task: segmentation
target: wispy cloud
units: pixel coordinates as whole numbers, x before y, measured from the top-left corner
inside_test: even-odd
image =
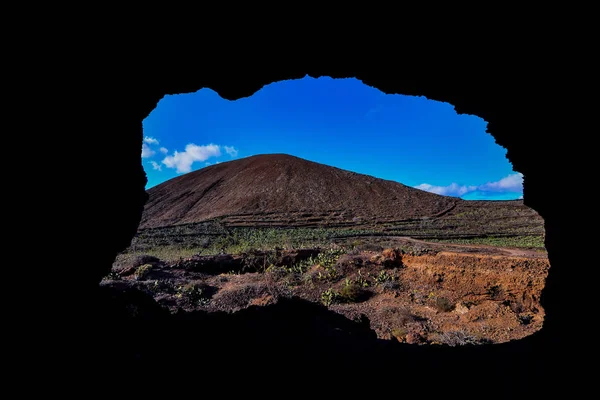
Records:
[[[148,136],[143,137],[142,150],[142,155],[141,153],[142,158],[148,158],[153,157],[156,153],[156,151],[149,146],[152,145],[157,145],[160,143],[159,142],[156,138]],[[163,147],[159,150],[162,152]]]
[[[151,144],[159,144],[159,141],[155,138],[147,136],[145,136],[143,140],[144,143]]]
[[[453,183],[447,186],[436,186],[425,183],[414,187],[415,188],[437,194],[442,195],[459,197],[469,192],[477,190],[477,186],[472,186],[458,185],[457,183]]]
[[[200,146],[190,143],[185,147],[185,151],[181,152],[175,151],[172,156],[167,156],[161,162],[169,168],[176,168],[177,173],[184,173],[191,172],[191,167],[194,162],[203,162],[212,157],[217,157],[221,155],[220,145],[212,144]]]
[[[490,182],[480,185],[469,186],[453,183],[447,186],[436,186],[424,183],[414,187],[418,189],[446,196],[460,197],[473,192],[488,193],[522,193],[523,189],[523,175],[520,173],[515,173],[495,182]]]
[[[238,154],[238,150],[236,149],[232,146],[224,146],[224,149],[226,153],[232,157],[236,157]]]
[[[143,143],[142,146],[142,150],[141,157],[144,158],[149,158],[156,154],[156,152],[149,147],[147,143]]]
[[[155,161],[152,161],[150,162],[153,167],[154,170],[162,171],[162,166]]]
[[[168,149],[164,147],[160,147],[159,151],[164,154],[167,154],[168,153]]]
[[[496,192],[521,192],[523,189],[523,175],[519,173],[515,173],[517,174],[512,174],[496,182],[489,182],[479,187],[479,190],[483,191]]]

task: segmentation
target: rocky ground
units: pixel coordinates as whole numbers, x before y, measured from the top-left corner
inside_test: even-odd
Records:
[[[151,294],[158,303],[172,312],[198,310],[235,312],[248,307],[260,307],[275,303],[284,298],[298,297],[322,304],[332,310],[353,320],[367,319],[379,338],[417,344],[444,344],[453,346],[471,343],[500,343],[525,337],[541,329],[545,313],[539,302],[549,265],[546,254],[537,250],[486,246],[429,243],[407,238],[398,238],[392,248],[350,249],[338,246],[293,250],[255,251],[234,255],[228,254],[186,257],[168,261],[143,254],[125,263],[117,264],[101,284],[115,288],[136,288]]]

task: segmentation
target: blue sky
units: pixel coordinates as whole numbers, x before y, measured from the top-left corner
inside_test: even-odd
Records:
[[[148,177],[147,189],[176,176],[214,164],[259,154],[285,153],[328,165],[389,180],[436,193],[468,199],[485,199],[492,200],[515,199],[522,197],[522,175],[515,172],[506,157],[506,150],[495,143],[493,137],[486,132],[487,123],[477,116],[457,114],[452,105],[415,96],[387,95],[353,78],[341,79],[306,77],[302,79],[277,82],[266,86],[250,97],[231,101],[223,99],[211,89],[202,89],[194,93],[165,96],[143,122],[144,140],[142,151],[142,162]]]

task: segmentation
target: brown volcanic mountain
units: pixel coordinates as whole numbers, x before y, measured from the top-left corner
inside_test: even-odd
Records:
[[[308,225],[316,223],[331,226],[342,226],[358,222],[377,222],[387,220],[401,220],[439,215],[464,201],[456,198],[442,196],[412,188],[396,182],[376,178],[309,161],[285,154],[269,154],[254,156],[210,166],[169,180],[148,190],[149,198],[142,217],[140,229],[205,221],[218,217],[225,217],[228,223],[240,225],[259,225],[268,219],[270,225]]]

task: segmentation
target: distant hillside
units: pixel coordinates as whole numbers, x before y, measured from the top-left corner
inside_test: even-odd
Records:
[[[257,225],[308,226],[313,225],[342,226],[360,223],[377,223],[398,221],[443,215],[466,201],[426,192],[398,183],[348,171],[283,154],[268,154],[254,156],[210,166],[169,180],[148,190],[149,198],[144,210],[140,228],[147,228],[200,222],[224,216],[227,223],[237,225]]]

